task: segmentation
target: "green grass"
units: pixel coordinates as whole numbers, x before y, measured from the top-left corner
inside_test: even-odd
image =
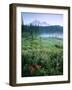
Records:
[[[30,38],[32,37],[27,35],[26,37],[22,36],[22,49],[21,47],[22,51],[22,77],[26,76],[42,76],[55,75],[62,75],[63,73],[63,41],[62,39],[54,38],[41,38],[37,36],[37,37]],[[34,71],[33,71],[32,75],[30,73],[29,66],[32,65],[30,66],[34,65],[38,65],[42,66],[38,68],[38,69],[34,67],[33,66]]]

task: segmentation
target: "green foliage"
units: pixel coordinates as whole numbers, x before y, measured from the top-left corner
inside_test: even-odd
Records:
[[[63,73],[63,41],[62,39],[54,38],[41,38],[36,34],[35,34],[36,32],[32,32],[33,30],[34,29],[35,31],[35,28],[33,28],[30,24],[30,29],[31,29],[29,33],[25,32],[22,31],[22,42],[21,40],[22,45],[21,50],[22,48],[21,52],[22,50],[22,77],[33,76],[41,76],[56,75],[62,75]],[[31,66],[34,65],[38,65],[42,66],[38,68],[33,67],[34,71],[34,72],[31,76],[29,68],[30,64]],[[37,31],[38,34],[39,30],[37,30]],[[37,29],[39,29],[38,26]]]
[[[29,74],[29,68],[28,70],[29,65],[38,64],[36,65],[41,65],[41,68],[37,69],[34,75],[34,76],[39,75],[39,76],[44,75],[59,75],[63,74],[63,51],[62,50],[58,51],[54,52],[56,51],[50,51],[43,49],[45,50],[41,49],[42,50],[37,49],[39,50],[35,49],[33,50],[24,51],[22,57],[22,69],[24,67],[23,71],[24,73],[23,77],[24,75],[25,77],[28,72]]]

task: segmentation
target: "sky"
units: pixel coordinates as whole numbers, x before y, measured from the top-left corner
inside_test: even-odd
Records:
[[[25,23],[25,25],[30,23],[36,20],[41,22],[45,22],[49,24],[50,25],[59,25],[63,26],[63,15],[62,14],[58,14],[44,13],[35,13],[27,12],[23,12],[22,11],[21,16],[22,20],[24,25]]]

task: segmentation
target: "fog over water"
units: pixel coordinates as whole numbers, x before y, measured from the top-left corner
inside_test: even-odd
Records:
[[[50,34],[46,33],[48,34],[45,33],[43,34],[41,34],[40,37],[45,38],[53,37],[54,38],[61,38],[62,39],[63,38],[63,34],[61,33],[57,34],[59,33],[48,33]]]

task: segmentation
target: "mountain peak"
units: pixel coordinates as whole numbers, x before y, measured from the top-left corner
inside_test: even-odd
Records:
[[[36,20],[33,21],[29,24],[32,24],[34,26],[39,26],[40,25],[40,21]]]
[[[49,26],[51,25],[46,22],[45,21],[41,22],[37,20],[35,20],[33,21],[30,23],[29,22],[29,26],[31,23],[31,25],[36,26]]]

